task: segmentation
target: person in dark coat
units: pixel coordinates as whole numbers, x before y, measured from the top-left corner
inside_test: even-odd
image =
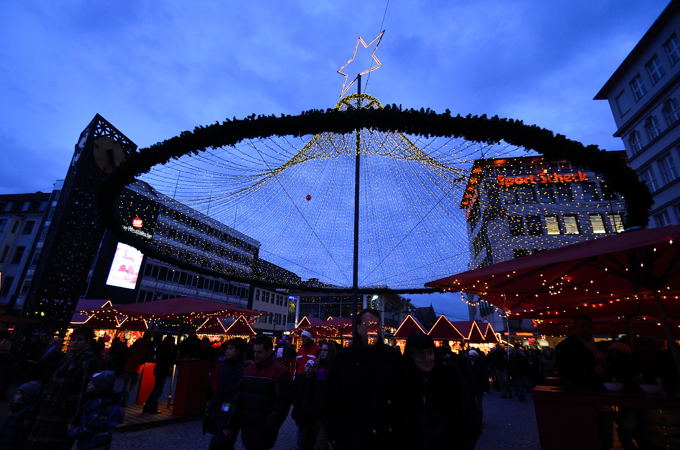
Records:
[[[28,437],[27,449],[34,450],[70,450],[73,440],[68,434],[68,427],[76,419],[88,380],[98,367],[99,362],[89,350],[94,333],[90,327],[82,327],[74,330],[72,334],[68,353],[62,357],[61,362],[45,387],[35,423]]]
[[[328,388],[328,400],[325,407],[324,422],[329,438],[334,449],[388,449],[401,448],[405,430],[404,362],[398,350],[385,345],[382,338],[380,324],[380,313],[372,309],[366,309],[356,316],[353,326],[353,340],[351,346],[341,351],[329,373]]]
[[[155,354],[155,366],[153,371],[154,379],[154,388],[150,393],[143,407],[143,412],[153,414],[158,414],[158,401],[163,391],[167,378],[170,374],[173,363],[174,365],[176,349],[172,337],[168,335],[161,342],[157,344]]]
[[[115,372],[107,370],[94,374],[88,384],[80,415],[73,426],[69,428],[69,435],[76,438],[76,450],[109,450],[112,443],[112,429],[122,422],[124,417],[124,410],[119,404],[119,396],[114,392]]]
[[[556,364],[560,379],[565,386],[571,388],[601,389],[604,372],[604,363],[606,356],[598,350],[592,336],[592,319],[586,315],[577,315],[574,319],[572,334],[558,344],[555,350]]]
[[[279,429],[287,417],[292,399],[292,383],[288,369],[273,358],[273,346],[271,338],[264,336],[256,336],[252,342],[254,364],[250,364],[245,367],[236,391],[232,414],[228,421],[227,428],[224,434],[227,439],[231,439],[234,434],[241,430],[241,436],[244,447],[248,450],[263,450],[272,448],[275,444],[278,436]]]
[[[529,386],[528,378],[530,369],[527,355],[522,348],[516,348],[511,351],[509,362],[509,370],[515,395],[520,402],[523,402],[527,393]]]
[[[435,348],[432,338],[419,331],[408,337],[404,355],[407,360],[405,389],[407,393],[406,409],[408,420],[408,434],[404,448],[417,450],[454,449],[469,450],[474,449],[480,430],[475,418],[475,403],[469,383],[451,359],[446,360],[435,358]]]
[[[145,332],[141,339],[136,340],[131,346],[123,369],[124,373],[124,384],[122,396],[122,406],[127,406],[129,399],[129,394],[137,384],[139,375],[143,369],[143,364],[151,359],[152,354],[151,333]]]
[[[217,373],[218,381],[217,388],[207,409],[204,420],[204,429],[213,433],[209,450],[233,450],[238,429],[227,430],[227,425],[236,396],[236,390],[242,376],[243,368],[252,362],[245,359],[247,343],[242,338],[234,338],[226,341],[224,358],[220,362]]]
[[[21,449],[24,447],[27,435],[31,428],[42,387],[40,383],[35,381],[31,381],[20,386],[15,393],[13,401],[9,404],[9,413],[0,431],[0,450],[10,450]]]
[[[326,403],[328,371],[337,354],[336,344],[331,341],[322,341],[319,345],[319,356],[316,362],[308,360],[305,371],[297,375],[295,381],[295,396],[291,416],[298,426],[298,450],[313,450],[322,427],[319,417]],[[326,433],[322,433],[320,440],[327,441]]]

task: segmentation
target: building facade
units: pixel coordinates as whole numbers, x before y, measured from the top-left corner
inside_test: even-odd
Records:
[[[654,203],[650,216],[650,226],[663,226],[680,223],[680,130],[678,126],[680,119],[680,2],[672,1],[665,9],[596,95],[595,100],[608,100],[617,128],[613,135],[622,139],[626,149],[629,164],[646,183],[653,196]]]
[[[607,188],[606,184],[593,172],[574,166],[568,161],[549,162],[541,157],[524,157],[500,159],[480,159],[474,163],[460,207],[466,210],[467,227],[470,251],[470,269],[480,268],[503,261],[623,231],[623,215],[625,204],[621,197]],[[507,330],[506,325],[494,307],[476,296],[467,297],[470,320],[487,320],[497,330]],[[511,328],[526,328],[529,324],[511,323]],[[621,157],[625,157],[624,152],[618,152]]]
[[[281,335],[283,331],[294,327],[293,323],[289,323],[289,308],[290,302],[288,293],[284,292],[256,287],[252,287],[252,300],[250,304],[250,308],[257,311],[266,313],[266,315],[260,316],[252,325],[254,330],[268,334]]]
[[[50,194],[39,192],[26,194],[0,195],[0,309],[12,309],[17,293],[28,289],[22,276],[31,262],[31,254],[40,230],[45,214],[48,209]]]

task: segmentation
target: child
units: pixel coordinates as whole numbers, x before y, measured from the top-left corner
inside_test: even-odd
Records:
[[[118,397],[113,390],[116,374],[112,371],[103,371],[93,375],[88,384],[80,415],[77,424],[70,428],[70,435],[77,440],[76,448],[80,450],[91,449],[110,449],[112,438],[112,431],[115,426],[122,422],[124,414],[123,408],[118,405]]]
[[[20,386],[15,393],[13,401],[10,405],[10,410],[6,420],[0,432],[0,449],[20,449],[24,447],[26,438],[31,428],[37,404],[39,400],[40,394],[42,388],[41,384],[35,381],[31,381]]]

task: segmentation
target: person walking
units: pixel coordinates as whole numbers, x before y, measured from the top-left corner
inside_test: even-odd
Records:
[[[435,357],[435,347],[432,338],[421,332],[417,332],[408,337],[404,355],[407,362],[405,388],[407,392],[406,410],[408,417],[408,431],[404,448],[419,450],[451,449],[470,450],[474,449],[480,430],[474,417],[476,408],[472,391],[462,372],[452,363]]]
[[[237,387],[242,376],[243,368],[252,362],[245,359],[247,343],[242,338],[233,338],[226,342],[223,360],[219,364],[217,371],[218,384],[216,390],[206,411],[204,422],[204,430],[213,433],[209,448],[211,450],[233,450],[238,428],[227,429],[227,425],[234,406]]]
[[[143,408],[143,412],[151,414],[158,414],[158,400],[162,394],[165,383],[170,373],[175,360],[176,350],[174,343],[171,336],[167,335],[161,342],[157,344],[155,354],[155,360],[156,364],[153,371],[154,379],[154,386],[147,399]]]
[[[94,336],[93,330],[88,327],[81,327],[74,330],[72,334],[68,353],[62,357],[58,367],[45,386],[36,421],[28,437],[27,449],[32,450],[69,450],[74,440],[68,434],[68,427],[77,417],[88,380],[98,367],[98,361],[89,349]]]
[[[123,369],[124,373],[124,385],[122,395],[122,407],[127,406],[130,393],[137,384],[139,375],[141,373],[144,363],[150,359],[152,355],[151,335],[148,331],[144,333],[141,339],[136,340],[131,346]]]
[[[272,448],[275,444],[278,436],[279,429],[287,417],[292,399],[292,384],[288,370],[273,358],[273,344],[271,338],[259,335],[252,340],[252,350],[254,363],[246,366],[236,390],[232,414],[228,421],[224,435],[228,439],[232,439],[240,429],[242,442],[246,450],[264,450]]]
[[[529,363],[528,358],[524,350],[520,347],[512,350],[509,360],[509,371],[515,395],[520,402],[523,402],[527,393],[529,386],[528,375],[529,377]]]
[[[324,426],[334,449],[387,449],[402,448],[405,428],[404,383],[404,362],[399,351],[385,345],[382,338],[380,323],[380,313],[373,309],[365,309],[355,317],[353,325],[353,338],[351,346],[341,351],[329,373],[328,386],[328,400],[324,408]]]
[[[124,417],[124,410],[119,404],[119,397],[114,391],[115,375],[114,371],[106,370],[93,375],[88,384],[80,414],[73,426],[69,427],[69,435],[76,439],[76,450],[108,450],[111,446],[113,428],[122,422]]]

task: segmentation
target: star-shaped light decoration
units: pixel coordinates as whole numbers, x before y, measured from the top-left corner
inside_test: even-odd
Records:
[[[346,67],[353,62],[356,56],[359,43],[366,49],[373,45],[375,43],[371,56],[375,63],[375,65],[366,70],[363,71],[358,74],[362,76],[383,66],[376,54],[377,49],[386,30],[383,30],[371,41],[367,44],[362,37],[359,37],[356,43],[352,57],[337,71],[339,74],[344,76],[343,84],[340,96],[341,97],[348,91],[355,82],[357,78],[353,79],[348,85],[348,74],[343,72]]]

